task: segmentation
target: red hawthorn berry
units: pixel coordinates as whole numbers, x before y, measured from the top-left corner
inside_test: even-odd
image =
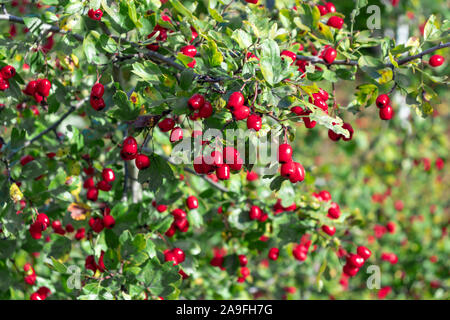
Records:
[[[351,266],[347,264],[343,267],[343,271],[347,276],[352,277],[354,276],[358,273],[359,269],[359,268]]]
[[[97,9],[97,10],[90,9],[88,12],[88,16],[92,19],[97,21],[101,20],[103,13],[101,9]]]
[[[392,234],[395,233],[396,226],[394,222],[388,222],[386,225],[386,230],[390,233]]]
[[[96,187],[98,187],[96,188],[102,191],[108,192],[112,189],[112,185],[107,182],[103,180],[101,180],[97,183]]]
[[[114,227],[115,223],[115,219],[111,215],[107,215],[103,217],[103,223],[104,227],[108,229],[112,229]]]
[[[209,118],[213,113],[213,108],[210,102],[206,101],[205,101],[204,105],[200,108],[198,113],[199,117],[203,118],[204,119]]]
[[[113,182],[115,179],[115,174],[113,170],[109,168],[104,168],[102,171],[102,177],[104,181],[109,182]]]
[[[6,80],[11,78],[15,76],[16,72],[15,68],[10,65],[6,65],[8,66],[4,66],[0,71],[1,77]]]
[[[173,128],[170,134],[170,142],[173,143],[174,143],[183,139],[183,129],[179,127],[174,127],[176,128]]]
[[[330,47],[325,50],[323,55],[323,59],[327,64],[331,64],[336,59],[337,55],[337,51],[333,48]]]
[[[196,64],[196,60],[194,59],[189,63],[187,65],[188,67],[193,68],[194,68]]]
[[[260,130],[262,125],[262,121],[261,117],[255,114],[251,114],[247,119],[247,127],[249,130],[254,129],[255,131],[259,131]]]
[[[227,107],[229,109],[236,109],[241,107],[244,106],[245,99],[242,93],[240,92],[233,92],[230,96],[228,100]]]
[[[385,107],[380,109],[379,111],[379,115],[382,120],[389,120],[393,117],[394,113],[394,112],[393,108],[389,105],[388,105]]]
[[[35,292],[30,295],[30,300],[43,300],[39,293]]]
[[[198,37],[198,33],[197,33],[196,29],[191,26],[190,28],[191,30],[191,36],[190,43],[191,43]]]
[[[321,16],[323,16],[329,13],[327,8],[325,6],[321,5],[317,5],[317,7],[319,10]]]
[[[234,108],[234,110],[232,112],[233,116],[237,121],[246,119],[248,118],[250,113],[250,109],[246,106],[240,106],[242,107]]]
[[[283,57],[284,56],[289,57],[292,61],[291,65],[293,65],[295,63],[296,59],[296,54],[294,52],[287,50],[283,50],[280,55]]]
[[[149,157],[143,154],[138,154],[135,159],[135,163],[136,167],[140,170],[144,170],[147,169],[150,165],[150,161]]]
[[[328,211],[328,215],[327,216],[331,219],[338,219],[340,215],[341,214],[339,205],[337,203],[333,202],[332,201],[331,206]]]
[[[300,163],[296,162],[294,162],[294,172],[289,178],[290,182],[293,183],[301,182],[304,180],[305,176],[305,172],[304,168]]]
[[[74,232],[74,228],[72,224],[67,224],[65,228],[66,232],[70,233]]]
[[[347,264],[353,267],[358,268],[362,267],[364,263],[365,259],[357,254],[350,254],[347,258]]]
[[[158,123],[158,126],[162,132],[167,132],[173,129],[175,125],[175,121],[171,118],[166,118],[164,119]]]
[[[329,2],[325,4],[326,8],[329,11],[327,12],[334,13],[336,12],[336,9],[333,3]]]
[[[268,257],[270,260],[274,260],[274,261],[278,259],[279,255],[279,249],[274,247],[269,250]]]
[[[88,223],[90,227],[91,227],[94,232],[99,233],[104,229],[104,225],[103,220],[102,218],[95,218],[91,217]]]
[[[41,96],[46,97],[48,96],[51,89],[51,82],[47,79],[40,79],[37,81],[37,85],[36,90]]]
[[[173,248],[171,252],[174,256],[176,259],[177,263],[181,263],[185,261],[185,254],[183,250],[179,248]]]
[[[104,94],[104,88],[103,84],[97,82],[97,83],[93,84],[95,85],[91,88],[91,96],[93,96],[97,98],[101,98]]]
[[[36,91],[37,85],[37,81],[35,81],[33,80],[29,82],[26,87],[23,91],[26,95],[28,95],[33,96]]]
[[[430,58],[429,63],[432,67],[437,67],[441,66],[444,62],[444,57],[440,55],[434,55]]]
[[[181,51],[181,53],[187,56],[191,57],[195,57],[196,53],[197,55],[197,50],[195,46],[191,45],[187,45],[187,46],[182,47],[180,51]]]
[[[301,261],[305,261],[307,258],[308,249],[306,246],[302,244],[299,244],[295,246],[292,252],[294,256],[295,259]]]
[[[327,191],[327,190],[323,190],[319,192],[319,196],[321,197],[322,201],[330,201],[332,198],[330,192]]]
[[[30,155],[25,155],[27,156],[23,156],[20,160],[20,164],[23,166],[24,166],[28,163],[36,159],[34,157]]]
[[[81,228],[77,230],[75,235],[75,239],[79,241],[83,239],[84,237],[85,239],[85,228]]]
[[[340,17],[336,16],[331,16],[327,22],[327,25],[336,29],[340,30],[342,27],[344,23],[344,19],[343,19]]]
[[[178,220],[186,219],[187,215],[186,212],[181,209],[177,208],[175,209],[171,212],[171,213],[177,221]]]
[[[278,161],[281,163],[287,163],[292,161],[293,150],[291,146],[289,144],[285,143],[279,146],[278,153]]]
[[[88,189],[87,194],[87,199],[91,201],[97,201],[98,197],[98,189],[94,187],[92,187]]]
[[[134,137],[130,136],[126,138],[123,143],[122,150],[124,153],[129,155],[136,154],[138,150],[138,147],[137,142]]]
[[[281,166],[280,172],[281,176],[288,178],[290,178],[293,174],[294,176],[295,168],[296,170],[295,165],[293,161],[289,161],[291,162],[283,163]]]
[[[189,107],[194,110],[198,110],[202,108],[203,107],[205,103],[205,99],[204,96],[198,93],[196,93],[189,98],[188,103]]]
[[[344,136],[342,136],[342,138],[344,141],[348,141],[352,140],[354,132],[354,129],[352,127],[349,123],[344,123],[342,126],[342,128],[348,130],[350,135],[349,138],[347,138]]]
[[[95,259],[93,255],[90,255],[86,257],[85,262],[85,267],[87,270],[91,270],[95,273],[97,269],[97,265],[95,261]]]
[[[321,228],[327,235],[332,236],[335,234],[336,230],[336,228],[332,226],[323,225]]]
[[[241,254],[239,255],[238,256],[239,261],[240,265],[240,266],[245,267],[247,265],[248,261],[247,257],[245,255]]]
[[[37,216],[36,221],[38,221],[43,227],[42,232],[50,226],[50,221],[47,215],[43,213],[39,213]]]
[[[198,204],[198,199],[194,196],[190,196],[186,199],[186,203],[189,209],[189,210],[193,210],[197,208],[198,208],[199,202]]]
[[[156,206],[156,210],[161,213],[166,211],[168,207],[166,206],[168,205],[161,204]]]
[[[258,206],[254,205],[250,208],[249,215],[250,220],[257,220],[261,217],[262,213],[262,211]]]
[[[379,95],[376,100],[376,104],[378,108],[383,108],[390,104],[390,99],[388,95],[386,94],[381,94],[383,95]]]
[[[264,222],[269,218],[268,214],[267,214],[263,212],[259,219],[258,220],[258,221],[263,222]]]
[[[249,182],[257,180],[259,176],[258,175],[257,173],[253,171],[248,171],[246,177],[247,181],[249,181]]]
[[[250,271],[248,267],[241,267],[240,269],[240,273],[243,278],[245,278],[249,276],[250,275]]]
[[[222,166],[224,163],[223,155],[222,152],[215,150],[211,152],[210,157],[208,157],[209,161],[208,160],[209,164],[210,164],[217,168]]]
[[[367,247],[363,246],[359,246],[357,249],[357,254],[363,258],[365,260],[369,259],[371,255],[371,252]]]
[[[219,180],[228,180],[230,177],[230,166],[226,164],[225,164],[216,169],[216,175]]]

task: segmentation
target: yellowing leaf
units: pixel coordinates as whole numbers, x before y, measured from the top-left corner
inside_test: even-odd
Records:
[[[15,202],[20,201],[22,198],[23,200],[23,194],[20,190],[18,186],[14,183],[10,186],[10,195],[11,199]]]
[[[67,209],[71,214],[72,219],[79,221],[80,220],[85,220],[86,218],[86,214],[88,214],[91,210],[91,208],[87,205],[83,203],[71,203]]]
[[[392,80],[393,78],[393,74],[392,69],[388,68],[380,70],[378,72],[381,76],[381,77],[377,79],[378,83],[380,84],[384,84]]]

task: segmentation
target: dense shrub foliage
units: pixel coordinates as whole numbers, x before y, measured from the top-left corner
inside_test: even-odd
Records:
[[[0,124],[0,298],[5,299],[327,299],[425,299],[449,299],[448,181],[449,120],[447,82],[448,13],[445,1],[343,1],[245,0],[162,1],[156,0],[14,0],[0,4]],[[263,162],[262,142],[267,141],[275,161]],[[208,137],[208,129],[214,129],[224,137]],[[230,140],[226,134],[233,129],[239,134]]]

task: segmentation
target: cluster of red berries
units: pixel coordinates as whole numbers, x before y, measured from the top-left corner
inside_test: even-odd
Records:
[[[201,94],[196,93],[189,98],[188,103],[189,108],[193,111],[189,118],[194,121],[200,118],[203,119],[209,118],[213,113],[213,108],[210,102],[206,100],[204,96]]]
[[[187,232],[189,229],[189,222],[187,218],[187,214],[184,210],[177,208],[171,212],[171,213],[174,219],[171,225],[165,234],[166,236],[171,237],[175,234],[176,230],[178,230],[182,232]]]
[[[230,96],[228,100],[227,107],[230,111],[232,114],[234,119],[238,121],[241,120],[247,119],[250,114],[250,108],[244,105],[245,101],[245,99],[242,93],[240,92],[233,92]]]
[[[157,35],[156,40],[157,42],[149,44],[146,46],[149,50],[156,51],[159,49],[159,42],[165,42],[167,39],[167,34],[169,31],[168,29],[161,26],[161,25],[157,24],[154,28],[152,32],[147,36],[148,39],[152,38],[155,34],[159,32],[158,37]],[[172,23],[171,18],[166,15],[162,15],[161,18],[164,21]]]
[[[327,102],[329,98],[328,92],[321,88],[320,88],[318,93],[314,93],[309,99],[309,102],[313,104],[322,110],[328,115],[328,106]],[[310,117],[307,116],[313,112],[307,108],[303,108],[299,106],[295,106],[291,108],[291,112],[297,115],[302,117],[304,123],[306,128],[311,129],[316,126],[316,121],[311,121]]]
[[[94,232],[99,233],[105,228],[107,229],[111,229],[113,228],[115,224],[115,220],[113,216],[109,214],[105,214],[101,217],[91,217],[88,223]]]
[[[104,255],[105,253],[102,249],[99,259],[97,264],[93,255],[90,255],[86,257],[85,262],[85,268],[88,270],[92,270],[94,273],[94,275],[98,269],[101,273],[105,272],[106,269],[104,263]]]
[[[261,222],[265,222],[268,218],[269,217],[268,214],[263,212],[261,208],[255,205],[252,205],[249,212],[249,216],[250,220],[257,220]]]
[[[129,136],[124,140],[120,154],[121,158],[126,161],[133,160],[134,158],[136,167],[140,170],[144,170],[148,168],[150,165],[150,161],[149,157],[141,153],[138,153],[138,146],[137,142],[135,138],[131,136]]]
[[[398,258],[396,254],[394,253],[389,253],[383,252],[381,255],[381,259],[382,261],[386,261],[394,265],[398,262]]]
[[[193,68],[194,68],[196,64],[195,55],[197,54],[197,50],[195,46],[191,45],[187,45],[187,46],[182,47],[180,51],[183,54],[189,57],[193,58],[193,60],[189,63],[187,65],[188,67]]]
[[[311,240],[309,240],[307,236],[303,236],[305,237],[302,237],[300,244],[295,245],[295,246],[292,251],[293,255],[295,259],[302,262],[306,260],[309,250],[311,244]]]
[[[390,120],[394,115],[394,111],[391,105],[390,104],[390,99],[388,95],[387,94],[383,94],[378,96],[376,100],[376,104],[379,109],[379,115],[382,120]]]
[[[26,95],[33,96],[36,102],[39,103],[44,100],[44,102],[47,96],[48,98],[51,88],[51,83],[48,79],[44,78],[45,79],[39,79],[30,81],[27,85],[25,89],[23,91]]]
[[[363,246],[359,246],[357,249],[357,254],[351,254],[353,253],[348,254],[346,259],[346,263],[343,268],[343,271],[347,276],[352,277],[356,275],[361,267],[362,267],[367,259],[371,256],[371,252],[367,247]]]
[[[96,202],[98,198],[99,190],[107,192],[111,191],[112,187],[112,183],[115,179],[115,174],[113,170],[109,168],[103,168],[101,175],[102,179],[95,184],[94,177],[95,171],[93,167],[88,168],[83,171],[89,176],[83,183],[83,188],[87,189],[86,196],[88,200]]]
[[[224,266],[223,268],[224,259],[225,261],[226,250],[224,249],[213,248],[213,257],[210,262],[210,265],[215,267],[219,267],[221,270],[225,270]]]
[[[38,290],[30,295],[30,300],[45,300],[51,293],[50,289],[44,286],[41,286]]]
[[[273,208],[273,211],[274,215],[280,214],[284,212],[289,212],[294,211],[298,208],[297,207],[294,201],[289,207],[286,207],[282,206],[282,201],[281,199],[277,199],[277,201],[275,204]]]
[[[33,267],[30,263],[26,263],[23,268],[25,275],[24,280],[26,284],[30,285],[34,285],[36,281],[36,275],[35,271]]]
[[[348,123],[343,122],[345,123],[342,124],[342,128],[348,130],[349,132],[349,136],[347,139],[344,135],[335,133],[333,130],[329,129],[328,132],[328,137],[333,141],[339,141],[342,137],[342,140],[347,141],[348,141],[352,140],[354,132],[354,130],[352,126]]]
[[[187,214],[183,209],[175,208],[171,213],[174,219],[171,225],[165,234],[169,237],[171,237],[175,234],[176,230],[183,232],[187,232],[189,228],[189,222],[187,218]],[[189,210],[194,210],[198,208],[199,204],[198,199],[194,196],[189,196],[186,200],[186,205]],[[167,205],[156,205],[156,202],[152,205],[160,212],[167,210]]]
[[[104,94],[104,87],[101,83],[97,82],[91,89],[90,100],[90,104],[93,109],[97,111],[99,111],[105,108],[105,103],[103,98],[102,98]]]
[[[230,177],[230,172],[239,172],[242,168],[243,164],[243,160],[241,157],[239,152],[235,148],[227,146],[228,147],[224,147],[223,152],[216,150],[212,151],[209,156],[204,156],[202,155],[195,158],[193,166],[196,173],[201,174],[212,174],[215,170],[216,175],[219,180],[228,180]]]
[[[172,261],[174,266],[179,264],[185,261],[185,254],[183,250],[179,248],[173,248],[172,250],[166,249],[163,253],[165,262]],[[182,277],[184,279],[188,278],[188,275],[181,269],[180,268],[179,273]]]
[[[247,129],[252,130],[259,131],[262,126],[262,119],[259,114],[253,113],[255,114],[250,114],[250,108],[244,105],[245,99],[241,92],[233,92],[230,96],[227,103],[227,109],[229,109],[232,114],[234,120],[238,121],[247,119]]]
[[[5,66],[0,70],[0,91],[3,91],[8,89],[10,85],[9,83],[9,79],[15,76],[16,72],[15,68],[9,65]]]
[[[305,171],[303,167],[300,163],[292,161],[293,149],[289,144],[285,143],[279,146],[278,153],[278,160],[281,165],[280,174],[284,177],[289,179],[291,183],[295,183],[303,181],[305,177]]]
[[[30,225],[29,230],[30,234],[33,239],[40,239],[42,236],[42,232],[46,230],[50,225],[50,221],[48,217],[45,213],[39,213],[37,216],[36,220]]]
[[[95,9],[89,9],[88,14],[88,15],[91,19],[99,21],[102,18],[103,12],[101,9],[93,10]]]

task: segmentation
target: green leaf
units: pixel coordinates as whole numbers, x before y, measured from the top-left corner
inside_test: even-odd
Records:
[[[67,267],[62,263],[57,260],[53,257],[51,257],[52,263],[52,267],[57,271],[60,273],[65,274],[67,270]]]

